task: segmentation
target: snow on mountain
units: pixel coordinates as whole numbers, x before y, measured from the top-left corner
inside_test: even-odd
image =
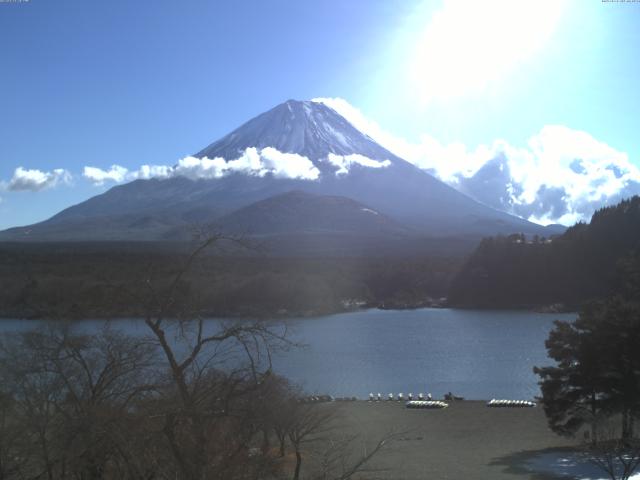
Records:
[[[247,122],[230,133],[197,153],[194,157],[211,159],[218,157],[229,159],[237,158],[240,153],[251,147],[261,149],[269,147],[282,152],[295,153],[308,159],[321,171],[330,171],[326,162],[320,162],[331,154],[343,156],[357,154],[370,160],[393,162],[396,157],[359,131],[344,118],[327,106],[318,102],[289,100]]]

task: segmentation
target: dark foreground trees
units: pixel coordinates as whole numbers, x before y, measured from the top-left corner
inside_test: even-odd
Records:
[[[175,366],[163,360],[163,349],[149,336],[129,336],[107,327],[91,336],[61,325],[49,325],[30,332],[4,336],[0,349],[0,479],[271,479],[314,478],[346,480],[362,470],[391,437],[383,438],[365,454],[359,456],[356,451],[360,438],[342,430],[337,413],[339,405],[327,403],[302,403],[299,391],[269,370],[258,370],[259,358],[252,353],[253,363],[241,364],[235,354],[256,348],[257,330],[237,331],[235,326],[216,330],[217,345],[204,356],[193,355],[199,339],[213,338],[212,334],[199,334],[198,323],[167,330],[167,337],[186,339],[195,327],[195,342],[187,350],[182,343],[170,343],[168,348],[175,354]]]
[[[310,444],[331,445],[335,405],[302,405],[298,391],[272,372],[271,358],[278,349],[292,347],[285,326],[258,321],[204,321],[197,297],[191,294],[189,272],[196,266],[199,254],[220,238],[208,237],[168,281],[155,282],[150,277],[134,295],[114,285],[114,295],[128,295],[145,307],[144,329],[128,336],[106,323],[102,331],[86,331],[82,325],[49,324],[41,328],[4,337],[0,343],[0,479],[140,479],[209,480],[301,478]],[[322,479],[348,479],[363,468],[370,458],[350,455],[345,447],[340,469],[321,467]],[[310,478],[319,472],[309,469],[304,478]]]
[[[555,367],[535,367],[533,371],[541,377],[540,384],[543,396],[543,404],[551,428],[559,434],[572,435],[586,425],[590,425],[593,441],[597,440],[597,429],[599,420],[615,416],[620,419],[620,429],[622,440],[629,439],[633,436],[635,418],[640,414],[640,316],[640,308],[636,302],[616,297],[604,301],[592,303],[584,308],[575,322],[557,322],[546,343],[549,356],[557,362]]]
[[[534,367],[534,372],[539,375],[542,394],[542,403],[551,429],[562,435],[572,436],[584,429],[585,447],[583,453],[590,462],[598,467],[613,480],[629,478],[640,465],[640,442],[635,436],[635,421],[640,412],[640,305],[637,300],[637,289],[625,290],[625,297],[619,296],[591,303],[584,308],[574,322],[556,322],[546,343],[549,356],[556,362],[556,366]]]
[[[0,478],[102,478],[106,475],[145,479],[148,468],[131,446],[144,433],[136,416],[130,413],[153,392],[155,375],[152,369],[153,351],[145,340],[131,338],[107,329],[94,336],[70,333],[66,327],[47,327],[40,330],[4,337],[0,349],[0,374],[3,421],[1,425]]]

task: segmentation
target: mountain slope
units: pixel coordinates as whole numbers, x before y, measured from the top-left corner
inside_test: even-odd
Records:
[[[334,233],[383,234],[408,234],[408,229],[386,216],[360,203],[345,197],[315,195],[300,191],[292,191],[284,194],[277,195],[242,208],[217,220],[216,224],[220,229],[230,232],[245,232],[250,235],[288,234],[299,233],[311,234]]]
[[[187,238],[190,224],[213,223],[237,210],[259,201],[294,190],[322,196],[347,197],[413,230],[417,235],[434,237],[457,236],[478,237],[502,233],[520,232],[545,235],[543,227],[480,204],[388,151],[360,132],[336,112],[323,104],[290,100],[256,117],[173,168],[168,178],[135,181],[117,186],[102,194],[64,210],[45,222],[0,232],[0,240],[161,240],[178,237]]]

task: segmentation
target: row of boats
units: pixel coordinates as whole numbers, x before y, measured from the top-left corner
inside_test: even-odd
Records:
[[[369,401],[382,401],[385,399],[388,401],[395,401],[393,400],[401,401],[405,401],[404,393],[398,393],[396,398],[393,393],[389,393],[384,399],[381,393],[377,393],[375,396],[374,393],[369,393]],[[415,399],[414,398],[420,401],[426,400],[428,401],[432,400],[432,396],[429,392],[426,396],[422,393],[419,393],[416,398],[412,393],[409,393],[406,398],[406,400],[411,401]]]
[[[487,403],[487,407],[498,408],[527,408],[536,407],[536,403],[531,401],[523,400],[515,400],[497,399],[493,399]]]
[[[430,409],[445,408],[449,405],[444,401],[433,400],[430,392],[426,396],[421,392],[416,397],[410,392],[405,399],[403,393],[394,394],[390,393],[384,398],[381,393],[376,394],[369,393],[369,402],[388,401],[406,401],[406,408],[423,408]],[[487,407],[496,408],[527,408],[536,407],[536,403],[531,401],[523,400],[493,399],[486,403]],[[334,397],[330,395],[316,395],[303,397],[298,400],[302,403],[318,403],[340,401],[357,401],[357,397]],[[462,399],[462,397],[454,397],[449,394],[449,398],[444,398],[448,401]]]
[[[523,400],[511,400],[501,399],[499,400],[493,399],[487,403],[487,407],[498,408],[527,408],[536,407],[536,403],[531,401]],[[441,401],[425,401],[416,400],[406,402],[406,408],[439,409],[448,407],[448,403]]]
[[[448,407],[448,404],[442,401],[426,401],[415,400],[406,402],[406,408],[415,409],[440,409]]]
[[[314,403],[335,402],[333,401],[340,402],[348,402],[357,401],[357,397],[353,396],[354,397],[334,397],[330,395],[314,395],[310,396],[300,397],[298,400],[301,403]]]

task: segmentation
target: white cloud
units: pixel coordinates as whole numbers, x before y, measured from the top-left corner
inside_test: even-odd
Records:
[[[97,167],[85,166],[83,170],[83,176],[91,181],[96,185],[103,185],[107,181],[112,181],[118,183],[124,181],[127,177],[128,169],[118,165],[112,165],[109,170],[103,170]]]
[[[304,156],[292,153],[283,153],[272,147],[267,147],[259,150],[253,146],[245,150],[240,157],[228,161],[220,157],[212,159],[206,158],[186,157],[180,160],[173,170],[173,174],[185,176],[192,179],[205,178],[219,178],[235,172],[262,177],[269,174],[277,178],[286,178],[310,180],[315,180],[319,178],[320,173],[311,160]]]
[[[178,165],[172,170],[172,174],[185,176],[192,179],[205,178],[209,179],[214,178],[219,178],[225,175],[229,169],[228,163],[224,159],[219,157],[212,159],[206,157],[202,158],[198,158],[189,156],[179,160]]]
[[[489,145],[480,145],[472,149],[461,143],[444,144],[432,136],[423,134],[417,142],[411,142],[386,132],[376,123],[366,118],[359,110],[341,98],[320,98],[315,99],[334,109],[356,127],[392,152],[484,203],[539,223],[556,223],[571,224],[579,220],[588,220],[596,209],[640,192],[640,169],[630,162],[628,155],[598,140],[588,133],[560,125],[547,125],[529,139],[526,146],[514,146],[499,138]]]
[[[13,176],[10,181],[2,186],[7,190],[12,191],[38,191],[53,187],[60,183],[70,183],[72,178],[71,174],[66,169],[56,169],[46,172],[36,169],[26,169],[22,167],[18,167],[14,172]]]
[[[461,143],[456,143],[445,145],[430,135],[425,134],[421,136],[419,143],[413,143],[392,134],[381,128],[378,123],[367,118],[362,112],[342,98],[316,98],[311,101],[322,103],[334,110],[346,119],[356,128],[370,137],[384,147],[400,157],[426,170],[434,170],[438,172],[438,177],[447,182],[455,183],[457,176],[460,172],[474,172],[490,157],[491,153],[487,147],[482,146],[472,152],[468,151],[466,146]]]
[[[320,173],[311,160],[304,156],[292,153],[283,153],[272,147],[268,147],[261,150],[261,155],[264,166],[266,170],[272,172],[275,177],[280,178],[293,178],[309,180],[314,180],[319,179]]]
[[[175,166],[159,165],[142,165],[138,170],[132,171],[118,165],[112,165],[109,171],[94,167],[84,167],[83,176],[91,181],[96,185],[101,185],[106,181],[112,181],[118,183],[137,179],[166,178],[177,176],[182,176],[192,179],[211,179],[220,178],[235,172],[262,177],[269,174],[277,178],[286,178],[310,180],[319,179],[320,173],[311,160],[304,156],[291,153],[283,153],[272,147],[267,147],[260,150],[253,147],[246,149],[239,157],[228,161],[220,157],[210,159],[206,157],[198,158],[190,156],[180,159]]]
[[[504,150],[510,161],[511,176],[524,188],[520,200],[526,202],[534,201],[538,189],[543,186],[564,188],[570,198],[586,201],[602,201],[621,192],[631,183],[640,181],[640,171],[629,160],[627,154],[599,141],[586,132],[575,130],[559,125],[550,125],[542,128],[540,132],[532,137],[528,143],[528,148],[514,148],[506,144]]]
[[[167,178],[175,174],[175,167],[160,165],[145,165],[141,166],[138,170],[130,171],[125,167],[118,165],[112,165],[109,170],[105,170],[95,167],[85,166],[83,170],[83,176],[92,182],[95,186],[100,186],[108,181],[118,183],[139,179],[162,178]]]
[[[358,165],[370,168],[385,168],[391,165],[390,160],[378,161],[374,160],[359,154],[352,154],[344,156],[331,153],[330,152],[326,160],[331,164],[337,168],[335,175],[338,176],[347,174],[349,172],[352,165]]]
[[[161,165],[148,165],[146,164],[141,166],[138,170],[129,174],[129,180],[141,179],[160,178],[167,178],[173,175],[174,169],[173,167]]]

